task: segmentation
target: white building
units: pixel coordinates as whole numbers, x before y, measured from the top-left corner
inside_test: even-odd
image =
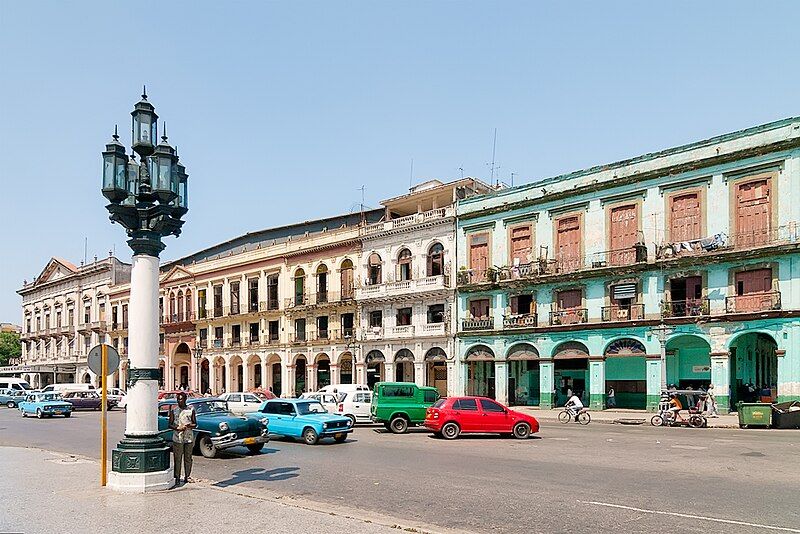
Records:
[[[428,181],[412,188],[408,194],[383,201],[385,216],[383,221],[364,226],[361,230],[362,252],[358,268],[359,285],[356,294],[360,319],[359,340],[367,367],[367,382],[371,385],[379,380],[412,382],[437,387],[443,396],[455,390],[454,355],[454,338],[455,282],[450,274],[455,263],[455,201],[492,190],[472,177],[444,184],[437,180]]]
[[[95,377],[87,367],[88,352],[96,344],[108,341],[109,288],[114,285],[129,282],[131,266],[112,257],[77,266],[65,260],[53,257],[48,263],[40,275],[17,291],[22,297],[23,326],[21,335],[22,349],[22,360],[19,370],[32,386],[36,388],[52,383],[77,382],[96,382]]]

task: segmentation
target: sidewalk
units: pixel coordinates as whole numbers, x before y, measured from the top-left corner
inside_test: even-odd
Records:
[[[367,512],[302,500],[233,485],[218,487],[208,481],[188,484],[176,489],[150,494],[120,494],[99,486],[99,465],[96,461],[76,456],[28,448],[0,447],[0,495],[0,532],[43,533],[95,532],[99,533],[127,531],[134,529],[137,533],[200,532],[204,534],[240,532],[278,532],[289,534],[320,532],[335,534],[394,534],[405,529],[415,532],[447,532],[443,529],[411,524],[402,524],[396,519]]]
[[[642,410],[609,409],[605,410],[590,410],[591,420],[594,423],[613,424],[635,424],[640,421],[643,424],[649,425],[651,417],[656,413]],[[549,409],[541,409],[534,407],[513,407],[513,409],[529,413],[542,422],[557,422],[559,413],[563,411],[563,408]],[[738,414],[727,414],[714,418],[708,418],[708,428],[739,428],[738,419]]]

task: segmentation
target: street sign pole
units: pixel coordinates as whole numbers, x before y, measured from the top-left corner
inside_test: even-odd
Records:
[[[108,363],[107,346],[104,342],[101,346],[102,370],[101,386],[102,388],[102,403],[101,434],[101,486],[106,486],[107,482],[107,385]]]

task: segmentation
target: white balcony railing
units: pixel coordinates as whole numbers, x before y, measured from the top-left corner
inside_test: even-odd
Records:
[[[392,337],[413,337],[415,329],[413,325],[404,325],[400,326],[391,327],[390,332]]]
[[[443,323],[435,323],[425,324],[418,328],[418,335],[435,336],[446,335],[447,333],[446,323],[442,322]]]
[[[449,207],[432,209],[425,212],[417,213],[383,222],[375,223],[364,226],[361,230],[361,235],[366,235],[373,234],[398,228],[402,228],[437,219],[455,216],[455,209],[451,206]]]
[[[449,277],[445,275],[439,275],[410,280],[390,282],[380,284],[364,286],[356,289],[356,298],[372,298],[405,294],[416,292],[437,290],[440,289],[447,289],[449,285]]]

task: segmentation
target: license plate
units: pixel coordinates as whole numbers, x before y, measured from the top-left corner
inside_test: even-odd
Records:
[[[335,439],[338,439],[342,437],[344,435],[341,433],[337,433],[334,435]]]
[[[248,445],[255,444],[256,442],[256,438],[252,438],[245,438],[243,442],[245,444],[243,445]]]

